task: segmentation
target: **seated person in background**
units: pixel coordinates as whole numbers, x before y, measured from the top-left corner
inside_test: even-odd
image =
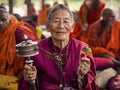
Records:
[[[41,0],[41,9],[38,13],[38,22],[37,20],[38,25],[45,25],[46,23],[48,13],[48,9],[47,11],[45,0]]]
[[[0,8],[0,77],[1,75],[0,80],[0,84],[4,85],[3,82],[3,81],[6,82],[10,80],[5,80],[7,79],[3,77],[6,76],[15,76],[19,78],[20,77],[21,77],[22,72],[24,63],[24,59],[17,56],[16,53],[16,44],[24,40],[23,38],[24,34],[28,35],[29,40],[34,38],[31,38],[32,32],[27,32],[16,23],[12,23],[9,13],[7,12],[5,8],[1,7]],[[6,87],[12,84],[9,84],[10,82],[5,84],[4,89],[8,88]],[[12,90],[18,90],[14,86]],[[0,88],[1,89],[3,90],[3,88]]]
[[[80,21],[78,17],[78,12],[76,11],[77,12],[73,12],[74,16],[74,21],[75,21],[74,23],[74,27],[73,32],[70,33],[70,37],[75,38],[79,40],[80,40],[81,33],[82,31],[82,27],[80,23]]]
[[[91,25],[89,29],[88,40],[88,42],[91,47],[93,51],[94,56],[104,56],[108,57],[106,56],[110,57],[109,56],[114,58],[115,59],[119,61],[120,59],[120,44],[119,46],[120,42],[120,21],[119,21],[115,19],[115,15],[113,11],[111,9],[107,8],[102,12],[102,20],[99,20]]]
[[[30,58],[34,60],[34,66],[30,67],[30,66],[26,64],[24,67],[24,75],[23,79],[20,80],[19,86],[19,90],[30,90],[28,86],[28,82],[31,80],[37,80],[36,86],[38,90],[73,90],[73,89],[77,90],[81,90],[81,88],[84,90],[98,90],[95,82],[96,74],[96,69],[95,67],[93,58],[91,53],[87,55],[83,54],[82,55],[82,50],[84,47],[88,47],[88,45],[80,41],[69,37],[71,31],[72,33],[73,29],[74,19],[72,12],[65,6],[61,4],[59,4],[50,10],[47,21],[47,30],[51,33],[51,37],[48,38],[40,41],[38,44],[39,50],[39,54]]]
[[[96,21],[100,19],[101,13],[101,12],[104,8],[105,7],[105,3],[101,0],[83,0],[83,4],[82,4],[78,13],[82,26],[82,31],[81,40],[85,42],[87,42],[88,35],[89,29],[88,31],[89,25],[90,25]]]
[[[115,70],[116,69],[117,71],[117,65],[119,68],[120,66],[120,21],[119,21],[115,19],[115,14],[111,9],[107,8],[105,8],[102,13],[102,19],[97,21],[90,26],[88,36],[88,43],[91,48],[93,52],[94,57],[102,57],[107,59],[102,59],[102,58],[98,60],[96,60],[97,65],[96,66],[98,69],[99,63],[103,63],[100,65],[102,66],[100,67],[104,69],[104,67],[101,67],[103,66],[107,67],[108,66],[110,65],[107,63],[112,61],[113,65],[109,67],[111,67],[116,66]]]
[[[18,24],[20,24],[22,28],[23,28],[31,30],[35,39],[38,40],[38,37],[36,31],[37,22],[35,22],[32,18],[36,17],[37,20],[37,16],[33,15],[35,16],[29,16],[27,20],[23,20],[21,16],[18,14],[14,14],[16,13],[12,14],[11,16],[16,19]],[[16,17],[14,17],[14,16],[15,16]]]

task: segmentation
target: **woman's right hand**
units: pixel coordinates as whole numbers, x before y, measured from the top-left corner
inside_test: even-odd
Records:
[[[36,79],[37,71],[35,66],[30,67],[32,66],[29,65],[27,63],[24,67],[23,76],[24,74],[24,79],[28,81],[35,80]]]

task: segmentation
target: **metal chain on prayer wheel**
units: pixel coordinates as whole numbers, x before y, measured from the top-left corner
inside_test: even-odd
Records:
[[[18,56],[22,57],[26,57],[28,59],[24,62],[27,64],[31,66],[31,68],[33,64],[33,60],[30,59],[30,57],[38,54],[38,45],[37,47],[38,42],[35,42],[31,40],[28,40],[28,39],[27,35],[24,35],[24,41],[16,45],[16,52]],[[29,84],[30,90],[36,90],[35,80],[30,81],[28,82]]]

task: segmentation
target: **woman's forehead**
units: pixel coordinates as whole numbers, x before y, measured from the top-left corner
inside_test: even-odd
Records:
[[[57,17],[61,16],[62,17],[66,17],[70,16],[69,12],[66,10],[60,9],[58,10],[53,13],[53,17]]]

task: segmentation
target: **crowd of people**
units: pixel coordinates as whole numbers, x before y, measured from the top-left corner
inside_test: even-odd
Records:
[[[9,13],[4,6],[0,6],[0,65],[0,78],[3,78],[0,83],[4,80],[7,84],[0,84],[0,90],[5,89],[10,90],[12,87],[12,90],[32,90],[28,83],[31,81],[35,81],[35,88],[38,90],[105,90],[103,89],[112,90],[119,90],[120,88],[120,29],[120,21],[116,19],[116,16],[113,10],[109,8],[106,8],[106,4],[101,0],[84,0],[82,5],[80,7],[79,11],[74,12],[69,9],[69,5],[67,1],[68,0],[64,0],[64,4],[59,4],[58,2],[54,2],[53,7],[45,3],[45,0],[42,0],[41,5],[42,9],[40,10],[38,16],[35,12],[35,9],[33,9],[33,4],[30,5],[32,9],[28,18],[23,18],[18,14],[9,14]],[[20,42],[24,41],[24,35],[27,35],[28,39],[34,41],[38,42],[38,48],[39,54],[31,57],[32,60],[34,60],[33,67],[25,63],[26,58],[21,57],[17,56],[16,51],[16,44],[20,43]],[[97,82],[100,77],[105,78],[101,76],[106,70],[111,70],[110,67],[116,73],[112,76],[108,74],[109,80],[107,77],[103,88],[99,85],[101,84]],[[46,30],[52,35],[46,39],[42,32],[43,30],[38,25],[46,25]],[[15,77],[18,81],[13,80],[9,81],[6,76],[10,78]],[[8,83],[12,83],[16,85],[16,87],[13,85]]]

